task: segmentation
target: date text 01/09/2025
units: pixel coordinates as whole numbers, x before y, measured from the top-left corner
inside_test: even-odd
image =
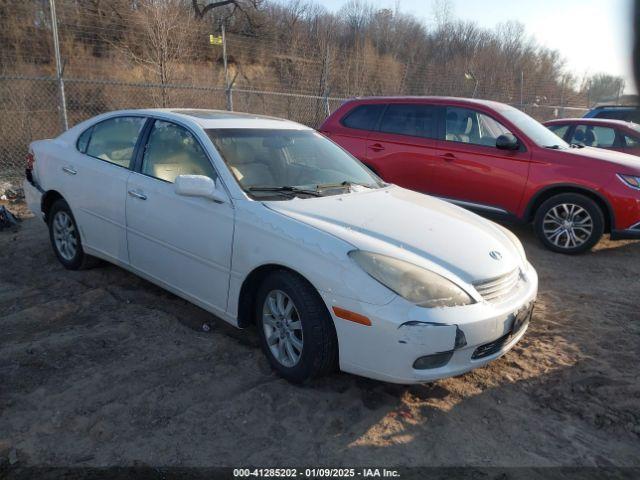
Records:
[[[304,469],[290,468],[256,468],[252,469],[246,468],[237,468],[233,470],[234,478],[252,477],[261,478],[358,478],[400,478],[398,470],[382,468],[362,468],[358,469],[350,468],[308,468]]]

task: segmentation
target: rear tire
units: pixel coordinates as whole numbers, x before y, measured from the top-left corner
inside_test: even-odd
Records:
[[[261,346],[272,368],[281,376],[292,383],[299,383],[328,374],[336,369],[338,358],[338,345],[333,321],[323,301],[315,289],[303,278],[291,272],[282,270],[271,273],[262,283],[257,291],[255,315]]]
[[[79,270],[93,267],[99,263],[98,259],[89,255],[84,252],[78,228],[74,217],[67,203],[62,199],[58,199],[53,204],[47,213],[49,232],[51,243],[55,254],[59,261],[66,269],[73,270]]]
[[[555,252],[567,254],[579,254],[589,250],[598,243],[604,232],[605,221],[603,211],[595,201],[584,195],[573,193],[566,193],[556,195],[548,199],[537,209],[534,221],[534,226],[536,234],[545,247]]]

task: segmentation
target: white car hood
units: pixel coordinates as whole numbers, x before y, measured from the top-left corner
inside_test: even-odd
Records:
[[[430,268],[435,265],[469,283],[492,278],[508,273],[523,263],[518,249],[505,233],[495,224],[479,216],[444,201],[395,186],[380,189],[355,192],[336,196],[264,202],[268,208],[329,233],[351,244],[356,248],[389,255]],[[489,252],[499,252],[500,259],[493,258]]]

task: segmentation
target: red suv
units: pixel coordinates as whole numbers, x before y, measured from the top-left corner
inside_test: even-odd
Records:
[[[324,122],[320,131],[354,155],[386,181],[435,196],[478,211],[512,217],[527,222],[533,221],[537,235],[550,250],[565,253],[580,253],[593,247],[606,231],[613,239],[640,238],[640,164],[634,156],[594,148],[571,146],[541,124],[518,109],[496,102],[471,99],[432,97],[373,97],[352,100],[345,103]]]

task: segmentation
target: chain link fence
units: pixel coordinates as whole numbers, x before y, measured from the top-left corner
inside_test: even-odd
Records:
[[[0,129],[2,136],[0,147],[0,179],[9,181],[19,179],[23,174],[25,158],[29,144],[32,140],[55,137],[63,131],[62,108],[57,78],[47,77],[0,76]],[[181,85],[142,84],[90,79],[66,78],[64,82],[68,123],[71,126],[101,113],[120,109],[151,108],[167,105],[175,108],[186,107],[225,110],[227,101],[224,87]],[[287,118],[315,128],[319,126],[329,113],[338,107],[346,99],[287,93],[281,93],[236,89],[231,91],[234,110]]]
[[[0,179],[8,181],[19,179],[23,175],[24,161],[29,142],[38,139],[55,137],[63,131],[62,106],[57,78],[48,77],[0,76],[0,129],[2,136],[0,147]],[[222,87],[166,84],[129,83],[108,80],[64,78],[67,117],[70,126],[104,112],[122,109],[159,107],[163,106],[217,109],[225,109],[227,104],[227,91]],[[286,118],[316,128],[323,122],[327,115],[339,107],[345,98],[325,97],[301,94],[234,89],[230,92],[234,110]],[[581,117],[588,109],[583,108],[529,104],[525,105],[515,105],[533,117],[541,120],[559,117]]]

